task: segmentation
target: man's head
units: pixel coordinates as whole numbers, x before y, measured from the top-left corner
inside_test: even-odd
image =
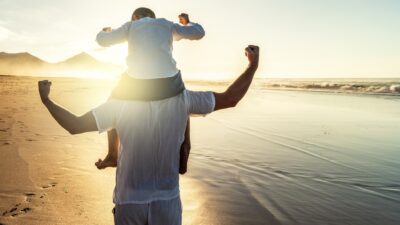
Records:
[[[132,16],[132,20],[139,20],[139,19],[147,17],[154,18],[156,17],[154,12],[151,9],[143,7],[139,7],[141,8],[137,8],[133,13]]]

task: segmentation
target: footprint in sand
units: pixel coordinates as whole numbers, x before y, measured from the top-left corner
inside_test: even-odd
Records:
[[[57,184],[57,182],[53,182],[42,186],[42,189],[48,189],[56,186]]]
[[[26,196],[25,201],[27,202],[31,202],[33,197],[37,194],[33,193],[29,192],[30,193],[25,193],[25,198]]]
[[[14,207],[9,210],[3,212],[2,214],[3,218],[5,216],[9,216],[16,217],[26,213],[32,210],[32,208],[28,207],[22,207],[22,209],[19,209],[21,205],[21,203],[19,203],[14,206]]]
[[[37,194],[32,192],[26,192],[25,194],[24,192],[25,200],[25,201],[21,203],[19,203],[15,205],[11,208],[10,209],[3,212],[0,215],[4,217],[7,216],[15,217],[23,215],[33,210],[33,208],[29,207],[29,204],[33,201]],[[53,182],[42,186],[42,189],[47,189],[55,187],[58,184],[55,182]],[[39,198],[42,199],[48,194],[42,192]]]

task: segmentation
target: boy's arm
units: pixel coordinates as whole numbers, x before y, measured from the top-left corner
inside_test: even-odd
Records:
[[[130,24],[132,22],[127,22],[119,28],[112,30],[111,28],[107,27],[105,28],[97,34],[96,40],[99,45],[103,47],[107,47],[112,45],[121,43],[127,40],[128,33]]]
[[[189,18],[187,14],[181,14],[180,17],[183,15],[185,16],[183,26],[175,23],[173,26],[173,36],[175,41],[178,41],[182,39],[197,40],[201,39],[205,36],[205,32],[203,28],[200,24],[194,23],[189,21]]]

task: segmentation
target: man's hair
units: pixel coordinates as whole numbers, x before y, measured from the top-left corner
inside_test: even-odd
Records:
[[[140,18],[148,17],[153,18],[155,18],[156,17],[154,12],[151,9],[143,7],[139,7],[141,8],[137,8],[133,13],[132,18],[132,20],[134,16],[136,16]]]

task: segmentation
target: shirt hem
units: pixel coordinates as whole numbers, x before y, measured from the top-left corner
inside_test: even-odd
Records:
[[[113,202],[115,205],[119,205],[136,204],[148,204],[157,201],[162,201],[176,199],[174,198],[180,197],[180,193],[178,193],[174,195],[169,197],[162,197],[154,198],[149,200],[137,201],[131,200],[131,201]]]

